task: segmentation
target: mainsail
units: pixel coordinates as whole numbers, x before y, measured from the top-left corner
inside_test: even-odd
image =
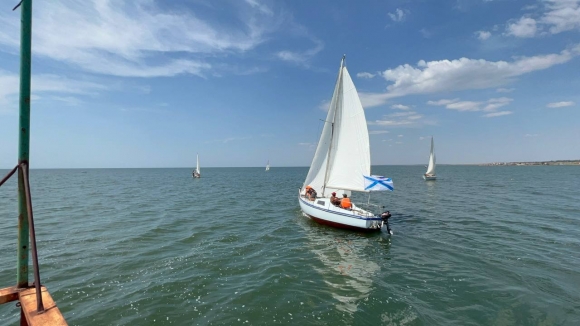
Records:
[[[354,84],[342,59],[337,81],[323,130],[309,172],[303,186],[311,185],[321,196],[334,190],[365,191],[364,175],[370,175],[370,150],[367,126],[364,111]]]
[[[199,160],[199,156],[197,153],[197,158],[196,173],[199,174],[200,174],[200,169]]]
[[[431,148],[429,160],[429,163],[426,174],[433,175],[435,175],[435,168],[436,162],[434,150],[434,141],[432,136],[431,143]]]

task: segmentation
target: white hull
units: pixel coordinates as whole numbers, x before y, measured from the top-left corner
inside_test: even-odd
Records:
[[[423,175],[424,180],[429,181],[436,180],[436,176],[432,175],[434,176],[431,176]]]
[[[317,198],[313,202],[299,195],[299,202],[302,212],[308,217],[321,224],[329,225],[334,227],[361,230],[380,230],[383,224],[382,219],[369,212],[356,207],[353,203],[353,210],[348,210],[337,207],[330,203],[330,198]]]

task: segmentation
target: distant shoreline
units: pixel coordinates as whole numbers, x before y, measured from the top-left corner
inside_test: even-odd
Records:
[[[541,161],[519,162],[502,162],[480,163],[440,163],[439,166],[535,166],[564,165],[575,166],[580,164],[580,159],[578,160],[563,160]],[[63,168],[57,168],[52,167],[48,168],[31,168],[31,170],[86,170],[109,169],[194,169],[191,167],[85,167]],[[211,169],[218,168],[265,168],[261,166],[207,166]],[[425,164],[418,163],[420,164],[377,164],[371,166],[424,166]],[[275,168],[309,168],[309,166],[276,166]],[[4,168],[0,167],[0,170],[9,170],[12,168]]]
[[[547,161],[525,162],[497,162],[489,163],[475,164],[482,166],[533,166],[544,165],[542,166],[551,165],[580,165],[580,160],[555,160],[553,161]]]

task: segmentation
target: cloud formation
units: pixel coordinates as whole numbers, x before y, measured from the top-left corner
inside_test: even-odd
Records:
[[[526,17],[521,17],[518,21],[508,24],[506,28],[506,34],[509,35],[522,38],[530,38],[535,36],[537,31],[536,21],[532,18]]]
[[[548,103],[546,107],[551,108],[559,108],[573,106],[575,103],[571,101],[563,101],[559,102]]]
[[[436,101],[428,101],[426,104],[436,106],[443,106],[447,109],[451,110],[455,110],[461,112],[474,111],[478,111],[489,112],[482,117],[493,117],[505,115],[514,113],[510,111],[497,111],[498,109],[511,103],[514,99],[503,97],[500,98],[492,98],[486,101],[460,101],[458,98],[454,99],[444,99]]]
[[[475,33],[478,39],[483,40],[487,40],[491,35],[491,33],[487,31],[478,31]]]
[[[523,16],[518,20],[514,22],[509,22],[506,26],[506,34],[516,37],[527,38],[533,37],[541,35],[557,34],[568,31],[580,30],[580,0],[542,0],[543,5],[538,14],[534,15],[527,14]],[[523,10],[532,9],[537,9],[526,6]]]
[[[393,22],[401,22],[405,20],[406,16],[410,13],[408,10],[405,10],[398,8],[392,13],[388,13],[388,15]]]
[[[366,107],[382,105],[390,99],[415,94],[424,94],[475,89],[483,89],[499,87],[514,81],[518,77],[525,74],[549,68],[555,65],[566,63],[580,54],[580,43],[558,53],[526,57],[518,57],[511,61],[490,61],[479,59],[462,58],[453,60],[441,60],[428,62],[421,60],[414,66],[407,64],[383,71],[380,75],[389,83],[386,93],[360,93],[361,100]]]
[[[39,98],[47,93],[53,94],[52,99],[66,102],[70,104],[75,100],[78,104],[78,99],[69,96],[72,94],[79,95],[94,95],[110,88],[104,85],[88,81],[73,79],[55,75],[45,74],[41,75],[33,75],[31,81],[31,98]],[[5,112],[9,112],[15,109],[18,102],[16,97],[19,93],[19,75],[0,70],[0,108]]]
[[[374,74],[366,72],[360,72],[362,73],[357,73],[356,77],[357,76],[359,78],[363,78],[368,79],[373,78],[377,75],[375,74]]]
[[[211,22],[193,12],[186,10],[161,9],[152,1],[146,0],[124,1],[96,0],[79,2],[71,0],[55,0],[47,2],[43,1],[35,3],[34,18],[35,24],[38,28],[33,29],[33,49],[35,54],[65,63],[90,72],[118,76],[143,77],[171,76],[185,73],[199,76],[213,67],[205,58],[216,54],[227,55],[231,53],[244,52],[254,48],[266,40],[266,35],[278,26],[271,10],[253,0],[238,3],[239,14],[228,25]],[[0,46],[16,51],[19,40],[19,15],[3,9],[0,13]]]
[[[423,123],[422,118],[424,116],[413,111],[406,111],[404,112],[399,112],[385,115],[382,119],[377,120],[373,121],[369,121],[366,123],[370,125],[385,126],[383,127],[390,126],[414,126],[419,125]]]

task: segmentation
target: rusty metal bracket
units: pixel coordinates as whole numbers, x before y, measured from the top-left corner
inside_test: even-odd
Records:
[[[27,209],[30,234],[32,256],[33,260],[34,275],[37,301],[37,310],[39,313],[44,312],[44,308],[42,300],[41,286],[36,242],[32,204],[28,172],[30,171],[26,162],[22,162],[20,166],[23,173],[26,202]]]
[[[0,182],[0,186],[1,186],[15,173],[18,169],[19,165],[18,165],[12,169]]]

